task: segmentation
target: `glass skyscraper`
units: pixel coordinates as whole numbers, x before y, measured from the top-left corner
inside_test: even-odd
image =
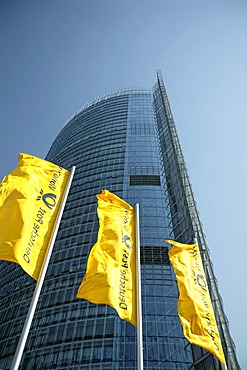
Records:
[[[141,263],[144,354],[144,368],[159,370],[224,370],[223,365],[208,352],[191,344],[185,339],[177,313],[178,290],[175,277],[168,258],[168,247],[163,240],[167,238],[190,244],[196,236],[199,244],[227,364],[229,370],[239,370],[234,344],[229,332],[227,319],[225,315],[197,210],[162,77],[158,71],[157,81],[152,89],[131,89],[119,91],[98,98],[83,107],[64,127],[55,140],[46,159],[69,169],[76,164],[76,170],[49,267],[20,367],[23,370],[81,369],[104,370],[137,369],[136,330],[131,324],[120,320],[113,308],[103,305],[95,305],[76,297],[77,290],[84,276],[87,259],[91,248],[97,239],[98,226],[96,194],[106,188],[131,204],[140,203]],[[35,282],[13,263],[1,262],[0,283],[0,369],[5,370],[10,368],[23,324],[34,289]]]

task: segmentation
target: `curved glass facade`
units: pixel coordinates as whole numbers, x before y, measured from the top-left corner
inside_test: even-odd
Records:
[[[235,356],[234,345],[230,336],[195,204],[184,163],[173,119],[160,73],[153,89],[147,90],[140,89],[120,91],[97,99],[86,106],[69,121],[56,138],[48,154],[47,159],[68,169],[76,164],[76,171],[63,216],[49,267],[20,367],[21,370],[68,369],[137,369],[136,340],[136,329],[130,324],[119,319],[113,308],[103,305],[95,305],[75,297],[83,277],[89,252],[97,238],[98,227],[96,194],[106,188],[131,204],[140,203],[142,297],[143,313],[144,369],[187,370],[215,370],[224,368],[209,353],[189,344],[183,335],[177,312],[178,291],[174,274],[168,258],[168,251],[163,239],[172,238],[189,243],[195,236],[199,240],[223,345],[228,364],[228,370],[240,370]],[[1,262],[0,293],[1,297],[0,318],[0,369],[6,370],[10,367],[35,284],[17,265]]]

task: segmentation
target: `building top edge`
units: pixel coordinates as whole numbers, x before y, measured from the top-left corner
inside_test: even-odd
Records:
[[[67,120],[63,126],[63,128],[74,118],[78,115],[83,111],[91,106],[100,102],[104,100],[106,100],[113,97],[127,95],[136,93],[141,94],[152,93],[152,89],[144,88],[127,88],[129,89],[124,89],[113,91],[112,92],[103,94],[95,98],[81,106],[71,117]]]

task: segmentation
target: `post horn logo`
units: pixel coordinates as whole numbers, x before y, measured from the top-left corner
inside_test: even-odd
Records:
[[[57,198],[55,194],[49,193],[44,194],[44,192],[41,188],[40,194],[37,198],[37,200],[42,200],[47,207],[51,210],[56,206],[56,198]]]
[[[127,248],[131,251],[132,250],[131,239],[128,235],[124,235],[122,239],[122,240]]]

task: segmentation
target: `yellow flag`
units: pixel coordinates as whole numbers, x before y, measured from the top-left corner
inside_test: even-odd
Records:
[[[91,251],[88,259],[86,273],[77,294],[77,298],[82,298],[96,304],[106,304],[116,309],[121,319],[128,321],[136,326],[136,288],[135,284],[136,280],[135,255],[134,216],[134,209],[127,203],[120,198],[105,189],[101,194],[97,195],[98,201],[98,215],[100,224],[98,234],[98,239]]]
[[[226,363],[217,326],[213,309],[209,293],[205,275],[202,263],[199,249],[197,244],[184,244],[169,240],[165,241],[174,245],[169,252],[169,257],[175,272],[179,290],[178,312],[183,328],[184,335],[190,342],[199,346],[209,351],[215,356],[224,364]]]
[[[42,264],[53,228],[63,193],[67,182],[69,171],[42,159],[26,154],[19,154],[18,167],[9,174],[5,176],[0,186],[0,259],[17,263],[31,276],[37,281]]]

